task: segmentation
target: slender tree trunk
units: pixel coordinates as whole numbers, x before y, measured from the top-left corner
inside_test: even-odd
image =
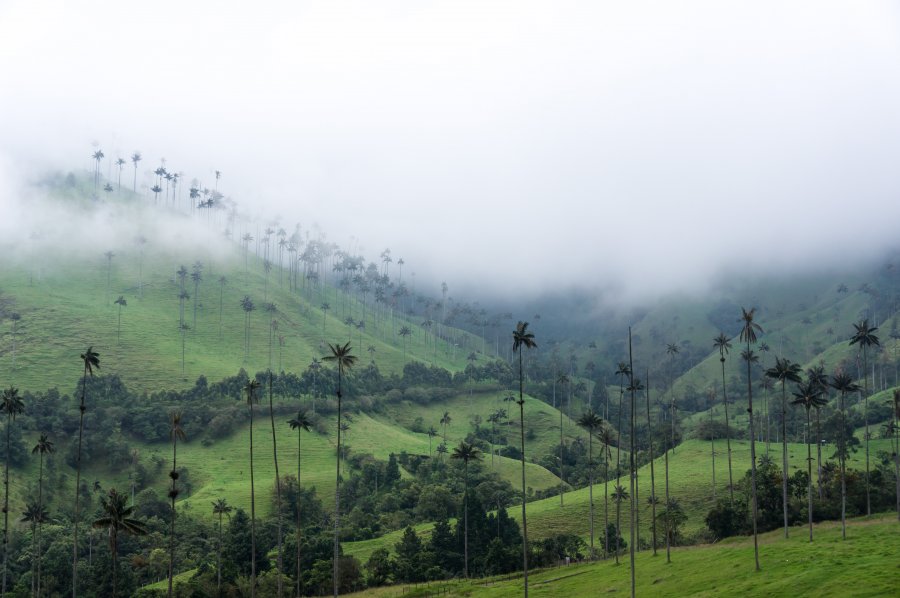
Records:
[[[786,405],[787,407],[786,399],[785,380],[782,379],[782,419],[781,423],[782,433],[783,457],[782,487],[783,497],[783,515],[784,537],[788,539],[789,535],[788,508],[788,454],[786,434],[786,420],[787,414]]]
[[[173,425],[173,464],[171,474],[171,488],[170,493],[171,507],[172,511],[171,516],[169,546],[168,589],[168,597],[172,598],[173,594],[174,563],[175,553],[175,527],[176,513],[177,481],[177,436],[175,432],[175,428]]]
[[[608,526],[608,503],[609,457],[608,446],[604,445],[605,447],[604,464],[605,462],[604,481],[604,560],[608,558],[609,549]]]
[[[36,533],[37,535],[35,544],[36,544],[35,558],[37,559],[37,573],[35,586],[36,590],[35,596],[39,597],[41,590],[42,559],[41,544],[41,536],[43,517],[37,522]],[[45,454],[40,450],[39,457],[39,485],[38,508],[38,513],[43,514],[42,503],[43,456]]]
[[[223,513],[221,511],[219,514],[218,538],[217,555],[217,597],[221,596],[221,560],[222,538],[222,517]]]
[[[757,494],[755,437],[754,420],[752,397],[752,387],[751,364],[750,359],[747,360],[748,394],[748,409],[750,432],[751,464],[752,506],[752,524],[754,543],[755,571],[760,571],[759,558],[757,525],[758,517],[758,501]],[[750,342],[748,337],[747,344],[747,355],[750,356]]]
[[[3,545],[3,562],[2,585],[2,593],[5,597],[6,592],[6,588],[8,565],[8,522],[9,500],[9,470],[10,438],[11,412],[7,412],[6,441],[6,452],[4,478],[4,506],[3,510],[4,516]]]
[[[282,578],[283,564],[282,547],[283,543],[281,486],[281,482],[279,473],[277,451],[277,442],[275,430],[272,388],[272,374],[270,370],[269,375],[269,396],[270,418],[272,432],[273,446],[273,457],[275,470],[276,488],[276,506],[278,511],[277,518],[277,588],[278,598],[283,597],[283,582]]]
[[[867,355],[867,349],[865,345],[863,346],[864,362],[863,372],[864,380],[864,408],[865,430],[866,466],[865,478],[866,492],[866,501],[867,515],[871,516],[870,483],[870,449],[869,444],[870,434],[869,429],[868,406],[869,389],[868,388]]]
[[[635,471],[635,429],[634,425],[635,419],[635,392],[631,327],[629,326],[628,334],[629,344],[629,367],[631,372],[630,397],[631,401],[630,412],[630,453],[629,457],[630,499],[631,516],[630,519],[630,563],[631,585],[631,597],[635,598],[636,589],[635,582],[635,559],[636,519],[635,490],[636,486]]]
[[[666,450],[665,455],[665,498],[666,502],[665,509],[666,514],[665,518],[666,550],[666,562],[671,564],[670,547],[670,533],[671,528],[670,517],[670,499],[669,476],[669,467],[668,450]]]
[[[301,594],[301,581],[300,577],[301,565],[301,510],[300,506],[301,490],[301,436],[302,428],[298,428],[298,449],[297,472],[297,495],[296,512],[297,516],[296,525],[296,597],[300,598]]]
[[[729,477],[729,494],[731,507],[734,507],[733,481],[732,464],[732,451],[730,441],[730,425],[728,413],[728,408],[727,391],[725,375],[725,358],[720,358],[722,372],[723,394],[723,400],[725,417],[726,431],[727,454]]]
[[[820,411],[818,407],[816,409],[816,435],[817,457],[817,477],[818,497],[821,501],[823,498],[822,475],[822,446],[820,430]]]
[[[249,410],[250,412],[250,431],[249,438],[250,460],[250,475],[251,497],[251,571],[250,588],[251,598],[255,598],[256,580],[256,536],[255,513],[255,496],[253,450],[253,404],[254,398],[251,393]]]
[[[656,511],[655,479],[653,445],[652,438],[652,428],[650,410],[650,399],[649,395],[650,391],[649,375],[649,371],[647,372],[646,389],[647,418],[648,426],[648,437],[651,480],[651,510],[652,550],[654,556],[657,556],[657,542]]]
[[[522,513],[523,535],[523,561],[524,583],[524,592],[525,598],[528,596],[528,544],[526,510],[526,479],[525,456],[524,408],[523,387],[522,352],[524,349],[520,348],[519,352],[520,366],[519,402],[520,410],[520,430],[522,454],[521,464],[522,468]]]
[[[589,440],[589,490],[590,524],[590,559],[593,561],[595,557],[594,550],[594,538],[595,534],[594,529],[594,514],[593,491],[593,486],[594,482],[593,477],[593,471],[592,448],[593,431],[589,428],[588,432]]]
[[[464,575],[467,580],[469,577],[468,564],[469,563],[468,552],[468,475],[467,471],[468,465],[468,460],[466,459],[464,463],[465,476],[464,483]]]
[[[117,346],[120,342],[120,338],[121,320],[121,305],[119,305],[118,313],[117,332]]]
[[[118,558],[117,541],[116,532],[113,530],[111,531],[112,537],[111,543],[112,553],[112,580],[113,598],[118,597],[117,588]]]
[[[846,540],[846,481],[845,464],[847,445],[845,435],[846,426],[845,419],[844,403],[845,399],[845,392],[841,391],[840,405],[841,419],[841,433],[840,440],[841,444],[839,452],[840,471],[841,483],[841,512],[842,534],[842,539]]]
[[[809,541],[813,542],[813,510],[812,487],[812,481],[811,474],[812,468],[811,443],[810,445],[811,435],[811,428],[810,411],[807,407],[807,448],[808,456],[807,460],[808,464],[808,513],[809,535]]]
[[[76,459],[76,479],[73,530],[73,567],[72,598],[77,598],[77,582],[78,574],[77,570],[78,560],[78,531],[80,496],[81,451],[83,434],[83,422],[86,409],[85,403],[87,371],[86,365],[83,376],[81,400],[79,408],[80,412],[79,427],[79,435]]]
[[[710,399],[710,404],[709,417],[710,421],[711,451],[712,473],[712,493],[713,501],[716,502],[716,479],[715,456],[715,434],[712,426],[713,420],[712,408],[714,403]]]
[[[338,402],[337,443],[337,466],[336,483],[335,504],[334,527],[333,564],[333,594],[335,598],[338,596],[339,584],[339,534],[340,524],[339,520],[340,514],[340,471],[341,449],[341,408],[342,392],[341,387],[342,377],[339,367],[339,382],[337,396]]]
[[[559,413],[560,423],[560,450],[559,454],[560,464],[560,476],[561,480],[560,489],[560,507],[564,506],[565,481],[564,474],[564,462],[563,425],[563,414],[561,408]]]

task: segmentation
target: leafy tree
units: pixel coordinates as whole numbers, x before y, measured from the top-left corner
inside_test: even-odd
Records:
[[[127,506],[128,494],[120,494],[114,488],[109,490],[108,496],[101,497],[101,517],[95,520],[92,525],[95,529],[108,529],[109,544],[112,557],[112,572],[113,588],[112,593],[113,597],[117,596],[118,544],[118,536],[120,532],[132,535],[145,535],[148,531],[145,523],[132,517],[135,506]]]
[[[870,458],[869,441],[870,437],[869,426],[868,401],[869,392],[868,385],[868,377],[867,354],[869,347],[875,347],[880,346],[879,338],[874,333],[878,327],[869,327],[868,319],[864,319],[854,325],[855,331],[848,344],[852,345],[857,344],[862,347],[863,351],[864,364],[863,368],[864,398],[865,440],[866,462],[866,495],[867,515],[871,515],[870,479]]]
[[[295,417],[288,422],[292,430],[297,430],[298,434],[297,482],[297,488],[298,498],[302,490],[301,485],[301,439],[303,431],[309,432],[312,425],[312,422],[306,411],[301,409]],[[296,558],[297,570],[296,572],[297,596],[300,597],[301,545],[301,510],[298,503],[296,522]]]
[[[218,531],[217,554],[216,562],[217,574],[217,579],[216,594],[221,596],[221,580],[222,566],[221,562],[222,550],[222,519],[225,514],[229,516],[234,508],[228,504],[226,499],[221,498],[212,503],[213,507],[213,514],[218,516]]]
[[[338,596],[340,579],[339,560],[340,503],[340,470],[341,448],[342,382],[345,371],[351,369],[357,360],[357,356],[353,355],[350,341],[343,345],[329,343],[330,354],[326,355],[323,360],[336,363],[338,374],[338,387],[336,392],[337,400],[337,444],[335,506],[334,523],[333,574],[333,588],[334,596]]]
[[[9,479],[10,457],[10,434],[12,423],[18,415],[24,413],[24,403],[18,392],[18,388],[10,387],[2,392],[0,396],[0,411],[7,416],[6,429],[6,448],[4,478],[4,505],[3,509],[4,517],[3,544],[3,563],[2,586],[3,592],[5,595],[8,566],[9,552],[8,517],[9,505]]]
[[[366,563],[365,567],[367,572],[366,579],[368,587],[378,587],[386,585],[391,581],[396,568],[396,564],[390,555],[389,551],[385,548],[378,548],[372,554]]]
[[[171,504],[171,515],[169,545],[168,588],[168,596],[171,598],[173,594],[174,567],[175,551],[175,540],[176,500],[179,493],[177,486],[177,481],[179,477],[179,473],[177,469],[177,442],[180,438],[183,441],[187,438],[181,424],[183,416],[181,411],[173,411],[170,415],[170,436],[173,448],[173,457],[172,468],[169,474],[171,481],[171,487],[168,494]]]
[[[801,383],[797,388],[797,392],[793,392],[794,399],[791,404],[803,406],[806,410],[807,422],[807,428],[806,441],[808,452],[808,508],[809,538],[811,543],[813,540],[813,513],[812,480],[811,474],[812,468],[812,461],[810,439],[811,441],[812,433],[810,419],[810,412],[813,407],[817,409],[826,403],[825,399],[821,397],[821,390],[815,382],[808,381],[807,383]]]
[[[537,347],[534,334],[528,331],[528,322],[519,321],[513,333],[513,352],[519,354],[519,398],[517,402],[520,408],[521,443],[522,453],[521,461],[522,471],[522,514],[523,548],[524,594],[526,598],[528,594],[528,542],[526,512],[526,500],[525,453],[524,399],[523,389],[524,383],[523,354],[524,350]]]
[[[468,537],[468,465],[470,461],[481,459],[480,451],[474,445],[461,441],[458,447],[454,448],[451,455],[451,459],[458,459],[464,461],[464,565],[464,575],[468,580],[469,574]]]
[[[92,346],[79,356],[83,364],[82,389],[80,401],[79,433],[76,457],[76,472],[75,495],[73,529],[73,571],[72,594],[73,598],[77,597],[78,561],[78,528],[80,512],[80,496],[81,452],[82,448],[84,415],[86,410],[86,386],[88,376],[93,377],[94,368],[100,369],[99,354],[93,351]]]
[[[726,357],[731,347],[730,338],[721,332],[714,340],[713,347],[719,350],[722,376],[723,401],[725,418],[725,424],[729,478],[729,492],[730,500],[733,506],[734,500],[734,488],[732,468],[732,453],[730,441],[730,426],[728,412],[728,407],[727,390],[725,374],[725,367]]]
[[[801,383],[800,374],[801,370],[800,366],[785,358],[776,357],[775,365],[766,370],[765,376],[781,382],[782,386],[782,411],[781,424],[783,449],[782,454],[782,468],[783,482],[782,486],[783,502],[784,535],[786,539],[789,533],[788,512],[788,462],[787,439],[787,412],[786,381]]]
[[[589,481],[589,509],[590,531],[590,559],[594,560],[594,513],[593,490],[593,477],[594,467],[592,447],[594,434],[602,427],[603,421],[592,409],[588,409],[578,420],[578,425],[586,430],[588,435],[589,445],[589,457],[588,461]]]
[[[746,343],[747,380],[748,388],[748,410],[750,434],[751,454],[752,523],[754,540],[755,570],[760,571],[758,551],[758,536],[757,532],[758,506],[756,479],[756,460],[755,441],[754,418],[752,398],[752,381],[751,370],[752,358],[751,343],[757,343],[757,333],[761,334],[763,330],[759,324],[754,321],[756,308],[752,308],[748,311],[742,307],[740,340]]]

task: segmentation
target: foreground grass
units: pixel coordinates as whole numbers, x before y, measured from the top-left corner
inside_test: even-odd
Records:
[[[673,549],[671,564],[666,563],[664,551],[654,558],[648,550],[636,555],[636,594],[642,596],[829,596],[898,596],[897,569],[900,564],[900,528],[893,515],[849,521],[847,541],[841,541],[840,522],[817,524],[815,541],[811,544],[798,533],[786,541],[778,530],[760,536],[760,558],[762,570],[755,573],[753,563],[752,538],[733,538],[717,544]],[[542,570],[529,575],[529,588],[531,596],[594,596],[606,594],[628,595],[630,591],[630,571],[627,558],[618,567],[612,561]],[[445,587],[447,596],[475,596],[493,598],[523,595],[522,576],[510,578],[434,584],[430,591]],[[356,594],[386,596],[428,596],[429,587],[395,587]]]

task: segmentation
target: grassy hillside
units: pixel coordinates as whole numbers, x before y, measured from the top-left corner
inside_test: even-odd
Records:
[[[815,596],[897,596],[896,555],[900,553],[900,536],[895,516],[848,521],[848,539],[841,540],[840,524],[826,523],[815,526],[815,541],[811,544],[799,533],[786,541],[778,530],[760,536],[760,572],[754,572],[752,539],[732,538],[713,545],[673,549],[671,563],[667,564],[663,553],[655,557],[647,550],[636,555],[636,593],[640,596]],[[627,564],[618,566],[609,561],[541,570],[529,574],[529,591],[532,596],[594,596],[607,594],[628,595],[630,588],[630,569]],[[440,589],[441,595],[454,596],[513,597],[522,595],[522,576],[509,578],[435,583],[429,586],[385,588],[366,592],[366,596],[426,596]]]

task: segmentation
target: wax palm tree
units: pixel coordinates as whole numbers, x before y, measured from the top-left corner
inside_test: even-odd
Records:
[[[898,520],[900,520],[900,389],[894,389],[892,395],[893,434],[892,435],[893,453],[895,465],[895,496],[897,508]]]
[[[862,347],[863,351],[864,364],[863,368],[864,398],[865,440],[866,464],[866,472],[865,476],[866,488],[866,493],[867,515],[871,515],[870,484],[870,458],[869,443],[870,435],[869,430],[868,407],[868,397],[869,393],[868,384],[868,375],[867,356],[868,348],[880,345],[879,339],[874,333],[878,327],[869,327],[868,319],[864,319],[854,325],[855,331],[848,344],[852,345],[857,344]]]
[[[250,588],[251,598],[255,597],[256,575],[256,536],[255,513],[255,498],[253,448],[253,405],[258,402],[257,394],[260,384],[257,379],[252,379],[247,382],[244,388],[247,398],[247,402],[249,413],[249,443],[250,465],[251,509],[251,571]]]
[[[49,519],[49,515],[46,508],[36,502],[30,502],[26,505],[26,509],[22,514],[20,521],[30,523],[32,534],[31,591],[33,596],[39,596],[38,592],[36,588],[37,582],[37,577],[35,573],[36,564],[42,560],[41,555],[38,551],[38,539],[39,533],[36,529]]]
[[[449,411],[445,411],[440,420],[439,423],[444,429],[443,437],[445,444],[447,441],[447,429],[451,422],[452,418]]]
[[[80,355],[83,365],[82,390],[80,400],[79,434],[76,457],[76,475],[73,532],[73,578],[72,597],[76,598],[77,594],[78,533],[80,494],[81,452],[83,433],[83,423],[86,410],[86,383],[88,376],[93,377],[94,368],[100,369],[99,354],[90,346],[85,352]]]
[[[619,377],[620,383],[620,395],[617,431],[617,461],[616,465],[617,481],[621,473],[621,460],[620,456],[621,450],[621,431],[623,427],[623,423],[622,419],[624,410],[624,379],[631,376],[631,370],[628,364],[624,362],[619,362],[616,370],[615,375]]]
[[[0,411],[7,416],[6,429],[6,452],[4,478],[4,498],[3,563],[2,588],[5,596],[8,564],[8,521],[9,499],[9,471],[10,449],[10,436],[11,426],[16,417],[24,412],[24,404],[17,388],[11,387],[2,392],[0,396]]]
[[[101,148],[92,154],[92,158],[96,161],[94,175],[95,191],[99,183],[100,175],[100,164],[101,160],[105,157],[105,155]]]
[[[740,334],[740,340],[746,344],[747,381],[748,387],[748,410],[750,434],[751,456],[752,514],[753,519],[752,524],[754,539],[755,570],[760,571],[758,548],[758,537],[757,530],[758,508],[756,477],[756,462],[754,416],[752,398],[752,378],[751,373],[752,357],[751,344],[757,343],[757,333],[762,334],[764,329],[754,321],[756,308],[751,308],[749,311],[742,307],[742,314],[740,320],[742,327]]]
[[[766,370],[765,375],[782,383],[782,414],[781,423],[783,451],[782,478],[783,506],[783,521],[785,538],[789,536],[788,517],[788,457],[786,431],[787,405],[786,390],[786,382],[790,381],[797,383],[801,382],[800,374],[801,370],[800,366],[785,358],[776,357],[775,365]]]
[[[305,410],[301,409],[295,417],[288,422],[292,430],[297,430],[298,434],[297,482],[296,537],[296,595],[299,598],[301,594],[300,586],[301,550],[301,511],[300,507],[301,485],[301,442],[302,432],[309,432],[313,424],[308,414]]]
[[[222,520],[224,515],[229,515],[234,508],[228,504],[226,499],[221,498],[212,503],[213,507],[213,514],[218,516],[218,532],[217,555],[217,588],[216,595],[221,596],[221,562],[222,540]]]
[[[524,415],[524,395],[523,391],[524,381],[523,356],[524,350],[537,347],[534,334],[528,331],[528,322],[519,321],[513,333],[513,342],[512,351],[519,354],[519,398],[517,402],[520,408],[521,457],[522,475],[522,510],[523,546],[524,596],[528,597],[528,543],[526,513],[526,488],[525,465],[525,438]]]
[[[669,364],[670,372],[669,389],[671,397],[671,440],[673,455],[675,450],[677,423],[676,401],[674,391],[674,360],[680,350],[676,343],[667,343],[666,349],[666,353],[670,360]]]
[[[592,448],[594,433],[602,427],[603,421],[592,409],[588,409],[578,420],[578,425],[585,429],[588,435],[589,443],[589,458],[588,462],[589,480],[589,509],[590,531],[590,550],[591,560],[594,560],[594,514],[593,491],[593,476],[594,468]]]
[[[848,445],[846,437],[846,428],[845,395],[850,392],[855,392],[859,390],[859,386],[854,382],[852,376],[843,372],[839,372],[832,377],[830,384],[834,389],[840,393],[840,402],[839,407],[841,418],[840,434],[839,439],[838,454],[840,465],[841,489],[841,502],[842,538],[846,540],[846,459],[848,455]]]
[[[824,366],[821,365],[808,369],[806,373],[808,382],[816,387],[820,391],[820,395],[823,400],[823,404],[815,406],[816,413],[817,479],[817,491],[819,499],[823,499],[823,493],[822,480],[823,476],[822,463],[822,450],[820,418],[821,406],[828,404],[828,390],[830,387],[828,377],[824,371]]]
[[[248,296],[244,296],[240,302],[241,307],[245,314],[245,360],[249,358],[250,350],[250,315],[255,309],[254,301]]]
[[[407,326],[402,326],[398,333],[403,339],[404,362],[406,358],[407,344],[407,339],[411,334],[411,329]]]
[[[794,405],[799,405],[804,407],[806,411],[807,423],[807,429],[806,440],[808,456],[807,460],[808,464],[808,509],[809,541],[813,542],[813,514],[812,481],[811,473],[812,469],[812,463],[811,446],[810,441],[812,436],[810,412],[813,407],[817,409],[828,402],[821,395],[821,390],[817,383],[809,382],[798,384],[797,391],[792,394],[796,398],[790,402]]]
[[[283,543],[283,524],[281,492],[281,481],[279,470],[277,452],[277,441],[275,427],[272,384],[273,378],[271,370],[268,373],[268,389],[269,407],[273,446],[273,457],[275,476],[276,502],[277,516],[277,531],[276,535],[277,553],[276,561],[277,569],[277,590],[278,598],[281,598],[283,594],[283,583],[282,579],[283,563],[283,557],[282,553]]]
[[[651,517],[652,547],[653,555],[657,556],[656,506],[659,502],[655,493],[655,475],[653,445],[653,435],[651,419],[650,400],[650,393],[649,370],[647,372],[647,382],[645,391],[646,403],[649,460],[650,462],[651,484],[651,495],[648,500],[651,507]]]
[[[146,524],[132,517],[135,506],[127,506],[127,494],[120,494],[114,488],[109,490],[108,495],[101,497],[101,517],[93,521],[92,526],[97,529],[107,529],[112,560],[112,570],[113,598],[117,595],[118,543],[118,533],[125,533],[131,535],[145,535],[147,531]]]
[[[605,464],[604,473],[604,536],[605,540],[604,551],[604,558],[608,558],[609,549],[608,526],[608,493],[609,471],[609,461],[611,458],[611,446],[615,441],[615,437],[612,430],[604,424],[597,433],[597,438],[602,444],[601,453]]]
[[[638,493],[637,471],[635,459],[636,448],[635,435],[636,403],[635,392],[644,389],[640,381],[634,377],[632,345],[632,331],[629,325],[628,334],[629,368],[632,372],[628,388],[630,395],[630,413],[629,424],[630,432],[629,436],[630,446],[629,462],[630,502],[630,539],[629,546],[631,585],[631,597],[635,597],[636,570],[635,563],[635,553],[639,538],[640,531],[638,522],[639,512],[637,507]]]
[[[728,413],[728,405],[725,369],[726,356],[731,348],[730,338],[721,332],[714,340],[713,347],[719,350],[722,376],[723,400],[725,419],[725,426],[727,449],[727,454],[729,477],[729,493],[731,506],[734,507],[733,479],[732,464],[732,452],[730,442],[730,425]]]
[[[342,381],[345,371],[351,369],[357,360],[357,356],[353,355],[350,341],[343,345],[338,343],[333,345],[329,343],[330,354],[326,355],[323,360],[336,363],[338,374],[338,386],[336,394],[338,400],[337,411],[337,455],[334,530],[333,563],[333,591],[335,598],[338,594],[339,576],[339,547],[340,513],[340,467],[341,453]]]
[[[430,426],[426,433],[427,433],[429,440],[429,458],[432,453],[432,446],[433,438],[438,434],[434,426]],[[494,425],[498,419],[496,413],[493,413],[489,419]],[[492,451],[492,461],[493,459],[493,449]],[[492,446],[493,444],[493,436],[492,438]]]
[[[173,446],[173,462],[172,469],[169,474],[171,481],[171,487],[168,494],[171,502],[171,516],[169,546],[168,589],[168,594],[169,598],[173,595],[175,540],[176,500],[179,493],[177,486],[177,482],[179,475],[177,468],[177,443],[179,439],[183,441],[187,439],[181,424],[183,414],[179,411],[175,411],[170,414],[170,435]]]
[[[117,344],[119,344],[120,339],[121,319],[122,307],[126,307],[127,302],[124,296],[120,295],[114,302],[118,307],[118,312],[117,335]]]
[[[126,163],[126,161],[120,157],[116,159],[116,164],[118,168],[117,185],[117,191],[121,191],[121,178],[122,170]]]
[[[467,580],[469,576],[468,565],[469,560],[468,557],[468,465],[471,460],[479,460],[481,456],[479,449],[471,444],[461,441],[459,445],[452,450],[451,459],[461,459],[464,463],[464,574]]]
[[[616,504],[616,535],[615,533],[616,546],[615,561],[618,565],[619,559],[620,545],[619,540],[620,536],[621,508],[621,503],[625,500],[629,500],[630,496],[627,490],[621,484],[617,484],[612,495],[613,500]]]
[[[565,482],[563,454],[564,452],[563,427],[563,414],[560,401],[559,409],[560,431],[559,464],[560,466],[560,506],[564,505]],[[570,378],[564,373],[562,373],[557,377],[555,382],[560,384],[565,389],[570,383]],[[571,406],[571,402],[569,400],[569,406]]]
[[[132,162],[134,167],[134,177],[133,192],[136,193],[136,183],[138,164],[142,159],[142,156],[140,152],[134,152],[131,157]]]
[[[44,456],[51,454],[55,451],[54,443],[50,440],[46,434],[42,433],[37,443],[32,450],[32,454],[39,454],[39,489],[37,506],[39,510],[43,510],[43,498],[42,493],[43,483],[43,468]],[[37,557],[37,568],[36,583],[32,585],[35,589],[35,595],[40,597],[40,585],[42,569],[42,557],[40,537],[42,525],[42,521],[38,521],[36,531],[37,532],[35,542],[36,547],[35,554]]]

